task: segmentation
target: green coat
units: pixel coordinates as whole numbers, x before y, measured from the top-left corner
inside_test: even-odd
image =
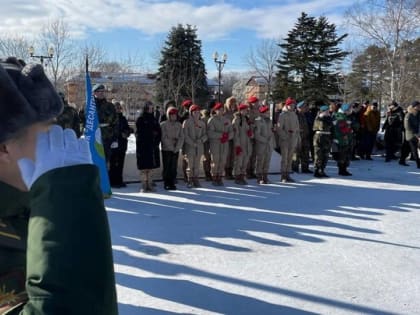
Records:
[[[110,234],[107,216],[103,203],[103,199],[99,183],[99,176],[97,168],[92,165],[78,165],[53,170],[41,176],[34,184],[29,194],[29,202],[30,214],[28,228],[28,233],[26,279],[26,289],[29,299],[19,314],[24,315],[34,314],[51,315],[59,314],[78,315],[113,315],[118,314]]]

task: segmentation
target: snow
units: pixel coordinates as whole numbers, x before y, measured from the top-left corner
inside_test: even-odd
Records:
[[[202,180],[203,189],[188,189],[180,179],[177,191],[165,191],[159,181],[155,193],[139,194],[140,183],[130,183],[127,188],[114,190],[112,198],[105,201],[111,226],[120,315],[149,314],[398,314],[420,314],[420,229],[420,170],[409,160],[410,167],[402,167],[395,161],[386,164],[381,156],[375,155],[373,161],[353,161],[349,169],[353,177],[339,177],[334,161],[329,162],[327,173],[332,177],[321,180],[307,174],[292,174],[297,183],[282,184],[278,174],[270,174],[271,185],[257,185],[255,180],[249,180],[249,185],[241,187],[228,180],[221,189]],[[279,172],[279,157],[275,153],[271,170]]]

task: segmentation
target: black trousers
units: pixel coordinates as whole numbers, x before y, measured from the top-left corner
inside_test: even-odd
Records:
[[[178,164],[179,152],[175,153],[172,151],[162,151],[162,161],[163,165],[162,176],[164,183],[165,186],[170,185],[174,185],[177,177],[177,168]]]
[[[117,186],[123,184],[123,173],[126,151],[126,150],[118,148],[114,149],[111,149],[111,151],[109,163],[109,177],[111,186]]]

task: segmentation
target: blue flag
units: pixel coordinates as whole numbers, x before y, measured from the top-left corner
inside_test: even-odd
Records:
[[[93,95],[90,77],[88,72],[86,69],[86,97],[85,120],[85,128],[84,133],[85,139],[87,139],[89,143],[93,162],[99,169],[100,173],[100,182],[102,191],[105,198],[109,198],[112,193],[109,180],[105,157],[105,153],[103,148],[101,132],[98,121],[98,117],[96,107],[95,99]]]

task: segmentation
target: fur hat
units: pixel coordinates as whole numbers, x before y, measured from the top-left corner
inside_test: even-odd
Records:
[[[63,102],[46,76],[41,65],[37,64],[31,64],[27,65],[13,57],[5,59],[0,59],[0,142],[10,139],[15,133],[32,124],[38,122],[47,121],[59,115],[63,108]]]

